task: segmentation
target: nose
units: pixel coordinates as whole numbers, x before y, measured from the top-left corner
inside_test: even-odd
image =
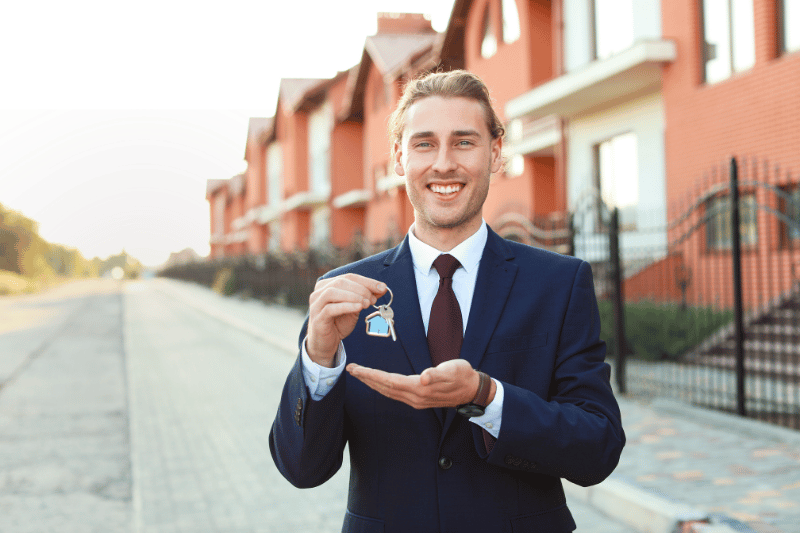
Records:
[[[438,150],[432,169],[437,172],[443,174],[455,170],[457,165],[451,148],[444,143]]]

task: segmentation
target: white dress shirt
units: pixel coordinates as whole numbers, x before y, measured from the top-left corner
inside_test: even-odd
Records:
[[[488,235],[487,224],[483,221],[478,231],[448,252],[442,252],[420,241],[414,234],[414,225],[409,230],[409,244],[414,266],[414,271],[422,318],[426,335],[433,301],[438,291],[439,275],[433,265],[436,258],[443,253],[448,253],[456,258],[461,265],[453,275],[452,286],[461,310],[464,333],[466,330],[479,266]],[[342,342],[337,351],[334,368],[323,367],[313,362],[307,354],[304,340],[301,353],[304,377],[311,396],[315,401],[320,401],[335,384],[346,365],[346,355]],[[504,394],[503,385],[495,379],[496,393],[494,399],[486,408],[484,415],[470,418],[471,422],[479,425],[497,439],[500,432]]]

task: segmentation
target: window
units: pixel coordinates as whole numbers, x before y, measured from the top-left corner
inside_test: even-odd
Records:
[[[328,247],[330,244],[330,209],[327,207],[320,207],[313,211],[311,215],[311,228],[309,240],[309,244],[312,249],[322,249]]]
[[[268,202],[270,206],[277,206],[282,200],[282,194],[283,168],[281,147],[279,143],[275,142],[269,145],[267,152],[267,170],[268,184],[267,188],[268,194]]]
[[[755,42],[753,0],[703,0],[703,8],[705,79],[706,83],[714,83],[728,78],[734,73],[750,69],[755,63]]]
[[[269,223],[269,244],[268,242],[269,251],[275,253],[280,252],[281,248],[281,224],[279,220],[276,220]]]
[[[800,187],[793,190],[789,191],[784,191],[788,196],[788,198],[781,198],[781,212],[796,223],[794,224],[783,223],[784,230],[783,234],[786,240],[800,240]]]
[[[483,19],[482,35],[480,47],[481,56],[485,58],[490,58],[496,53],[498,45],[491,18],[491,12],[490,10],[491,4],[487,4],[484,12]]]
[[[311,114],[309,122],[309,182],[311,191],[324,195],[329,195],[331,190],[330,175],[330,146],[333,127],[333,115],[330,103],[326,102]]]
[[[516,4],[516,0],[502,0],[502,38],[505,43],[512,43],[518,40],[521,35],[521,31],[518,10]]]
[[[709,200],[706,206],[706,237],[707,249],[716,250],[730,249],[732,245],[731,234],[731,223],[730,200],[728,196],[720,196]],[[757,242],[756,207],[755,196],[752,194],[740,196],[740,225],[741,245],[746,246],[754,246]]]
[[[783,49],[788,52],[800,51],[800,0],[782,0],[782,12],[781,14]]]
[[[218,194],[215,199],[214,210],[215,208],[214,218],[215,226],[214,230],[215,235],[220,236],[225,235],[225,219],[226,199],[224,194]]]
[[[633,0],[594,0],[594,59],[605,59],[630,47],[634,41]]]
[[[595,152],[597,175],[597,181],[596,185],[599,189],[601,198],[609,209],[620,208],[620,231],[636,231],[637,207],[639,199],[638,158],[637,136],[633,133],[627,133],[614,137],[595,146]]]

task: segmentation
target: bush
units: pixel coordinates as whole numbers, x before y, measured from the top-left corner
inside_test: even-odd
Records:
[[[666,305],[649,302],[639,302],[625,304],[625,330],[629,355],[643,360],[676,360],[733,319],[733,312],[716,310],[708,307],[692,307],[684,308],[679,305]],[[613,302],[609,300],[598,301],[601,320],[601,338],[608,344],[608,355],[617,355],[619,352],[616,345],[614,329]]]
[[[236,289],[236,281],[234,272],[232,268],[227,267],[221,269],[216,272],[212,286],[212,290],[224,296],[230,296],[234,294]]]

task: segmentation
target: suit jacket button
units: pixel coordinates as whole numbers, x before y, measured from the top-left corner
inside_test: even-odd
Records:
[[[440,468],[444,470],[447,470],[451,468],[453,464],[451,459],[445,456],[443,456],[439,459],[438,463]]]

